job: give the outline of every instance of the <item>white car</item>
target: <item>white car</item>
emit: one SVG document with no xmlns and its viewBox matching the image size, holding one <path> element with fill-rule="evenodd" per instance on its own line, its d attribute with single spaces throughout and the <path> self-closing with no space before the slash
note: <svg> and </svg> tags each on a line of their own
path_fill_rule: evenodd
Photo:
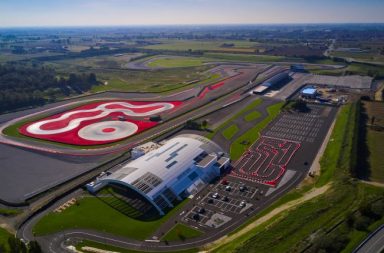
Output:
<svg viewBox="0 0 384 253">
<path fill-rule="evenodd" d="M 245 201 L 241 201 L 239 205 L 239 207 L 243 208 L 244 207 L 246 206 L 246 202 Z"/>
<path fill-rule="evenodd" d="M 219 194 L 218 193 L 214 193 L 212 196 L 212 198 L 218 199 L 219 198 Z"/>
</svg>

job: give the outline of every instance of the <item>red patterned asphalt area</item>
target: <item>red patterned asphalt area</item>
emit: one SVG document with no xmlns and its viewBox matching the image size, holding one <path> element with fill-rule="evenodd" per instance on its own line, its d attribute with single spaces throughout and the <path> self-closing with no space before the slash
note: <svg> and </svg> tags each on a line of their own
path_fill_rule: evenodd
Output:
<svg viewBox="0 0 384 253">
<path fill-rule="evenodd" d="M 259 139 L 240 159 L 235 165 L 233 170 L 232 170 L 230 175 L 243 179 L 275 187 L 284 174 L 288 164 L 298 149 L 300 148 L 301 144 L 297 142 L 263 136 Z"/>
<path fill-rule="evenodd" d="M 158 123 L 149 120 L 149 116 L 172 110 L 180 106 L 183 103 L 179 101 L 165 102 L 133 101 L 127 100 L 117 100 L 119 101 L 97 102 L 93 102 L 62 113 L 56 114 L 38 121 L 26 124 L 19 129 L 20 133 L 30 137 L 68 144 L 85 146 L 88 145 L 95 145 L 111 143 L 118 141 L 156 126 Z"/>
</svg>

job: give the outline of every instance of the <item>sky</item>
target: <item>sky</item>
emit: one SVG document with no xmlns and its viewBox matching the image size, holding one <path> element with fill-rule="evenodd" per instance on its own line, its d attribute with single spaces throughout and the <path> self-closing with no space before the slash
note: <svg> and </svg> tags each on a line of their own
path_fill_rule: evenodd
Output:
<svg viewBox="0 0 384 253">
<path fill-rule="evenodd" d="M 384 0 L 0 0 L 0 27 L 47 26 L 102 26 L 125 25 L 173 25 L 196 24 L 273 24 L 296 23 L 384 23 Z"/>
</svg>

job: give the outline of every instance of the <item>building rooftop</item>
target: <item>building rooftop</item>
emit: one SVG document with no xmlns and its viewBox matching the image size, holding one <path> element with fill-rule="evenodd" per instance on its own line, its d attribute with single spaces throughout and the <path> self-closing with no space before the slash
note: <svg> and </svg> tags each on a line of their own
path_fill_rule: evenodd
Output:
<svg viewBox="0 0 384 253">
<path fill-rule="evenodd" d="M 169 140 L 162 146 L 157 149 L 153 150 L 138 158 L 132 161 L 122 168 L 111 175 L 107 177 L 107 179 L 118 180 L 130 185 L 132 185 L 141 190 L 149 196 L 151 196 L 156 193 L 158 189 L 162 188 L 179 175 L 186 171 L 194 164 L 198 165 L 200 167 L 204 167 L 209 164 L 212 160 L 216 158 L 218 154 L 222 153 L 222 149 L 214 143 L 203 137 L 195 135 L 180 135 Z M 150 181 L 150 187 L 143 189 L 144 185 L 148 185 L 145 181 Z"/>
<path fill-rule="evenodd" d="M 310 88 L 304 88 L 301 93 L 307 95 L 315 95 L 317 91 L 317 89 L 312 87 L 308 87 Z"/>
</svg>

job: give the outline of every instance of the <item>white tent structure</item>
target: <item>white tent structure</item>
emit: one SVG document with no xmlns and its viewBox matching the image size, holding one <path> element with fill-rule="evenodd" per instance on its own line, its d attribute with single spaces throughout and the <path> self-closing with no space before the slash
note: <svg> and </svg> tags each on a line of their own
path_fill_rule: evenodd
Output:
<svg viewBox="0 0 384 253">
<path fill-rule="evenodd" d="M 224 153 L 219 146 L 206 138 L 198 135 L 187 134 L 185 135 L 180 135 L 167 141 L 164 145 L 157 149 L 151 151 L 127 164 L 122 168 L 110 175 L 99 178 L 97 181 L 87 185 L 88 191 L 95 192 L 109 184 L 116 184 L 127 187 L 138 193 L 144 197 L 158 210 L 160 214 L 164 214 L 164 208 L 173 207 L 172 203 L 198 191 L 213 179 L 219 176 L 221 171 L 229 166 L 230 160 Z"/>
</svg>

